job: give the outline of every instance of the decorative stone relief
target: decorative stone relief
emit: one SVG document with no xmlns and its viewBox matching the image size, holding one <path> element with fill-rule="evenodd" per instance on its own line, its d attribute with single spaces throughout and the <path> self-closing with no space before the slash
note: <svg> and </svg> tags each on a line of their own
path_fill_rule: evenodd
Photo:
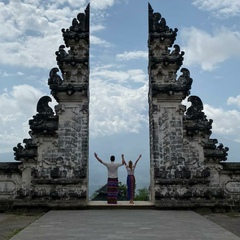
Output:
<svg viewBox="0 0 240 240">
<path fill-rule="evenodd" d="M 240 194 L 240 179 L 236 180 L 232 180 L 228 181 L 225 183 L 225 187 L 226 191 L 232 194 Z"/>
<path fill-rule="evenodd" d="M 16 188 L 16 184 L 15 182 L 11 180 L 5 181 L 0 180 L 0 195 L 3 194 L 8 194 L 12 195 L 15 194 Z"/>
</svg>

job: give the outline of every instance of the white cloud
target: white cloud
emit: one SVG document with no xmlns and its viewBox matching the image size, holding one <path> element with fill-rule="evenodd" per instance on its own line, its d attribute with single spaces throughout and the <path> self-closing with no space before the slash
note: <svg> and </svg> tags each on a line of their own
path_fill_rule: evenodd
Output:
<svg viewBox="0 0 240 240">
<path fill-rule="evenodd" d="M 90 41 L 92 45 L 101 45 L 103 47 L 110 47 L 113 45 L 104 40 L 92 35 L 90 35 Z"/>
<path fill-rule="evenodd" d="M 184 42 L 185 42 L 185 46 L 181 48 L 185 51 L 185 57 L 184 55 L 186 65 L 196 65 L 194 64 L 200 65 L 202 69 L 207 71 L 211 71 L 215 68 L 221 63 L 230 58 L 235 57 L 240 57 L 240 33 L 230 31 L 229 29 L 223 28 L 217 31 L 212 35 L 202 30 L 192 27 L 193 28 L 183 29 L 181 34 Z"/>
<path fill-rule="evenodd" d="M 14 87 L 10 92 L 6 91 L 0 95 L 0 143 L 1 147 L 0 151 L 3 152 L 10 151 L 14 145 L 18 143 L 18 142 L 22 142 L 23 138 L 29 137 L 28 134 L 29 128 L 28 121 L 32 116 L 36 114 L 36 105 L 38 101 L 42 96 L 42 92 L 29 85 L 19 85 Z"/>
<path fill-rule="evenodd" d="M 58 46 L 63 43 L 61 29 L 63 27 L 68 27 L 70 22 L 69 19 L 74 17 L 70 9 L 66 8 L 60 10 L 52 9 L 44 9 L 42 4 L 39 8 L 37 3 L 33 4 L 29 4 L 18 1 L 10 1 L 10 3 L 3 6 L 0 10 L 0 19 L 1 29 L 0 44 L 1 54 L 0 63 L 4 64 L 31 67 L 36 67 L 45 68 L 54 64 L 55 58 L 55 51 L 58 50 Z M 68 14 L 71 14 L 71 18 L 67 18 Z M 53 21 L 49 20 L 53 18 Z"/>
<path fill-rule="evenodd" d="M 140 69 L 132 69 L 124 71 L 119 71 L 108 69 L 104 68 L 97 68 L 92 71 L 91 76 L 91 77 L 95 79 L 98 78 L 104 79 L 105 82 L 109 81 L 121 83 L 129 83 L 129 84 L 134 82 L 141 83 L 146 83 L 148 78 L 148 76 Z"/>
<path fill-rule="evenodd" d="M 115 1 L 113 0 L 92 0 L 90 1 L 91 7 L 91 8 L 96 9 L 103 10 L 114 5 Z"/>
<path fill-rule="evenodd" d="M 57 51 L 59 46 L 64 43 L 61 31 L 62 28 L 69 28 L 71 25 L 72 19 L 76 17 L 79 12 L 83 12 L 88 2 L 84 0 L 80 1 L 74 0 L 65 0 L 55 3 L 55 1 L 50 1 L 46 3 L 42 1 L 11 1 L 5 4 L 1 2 L 0 15 L 1 32 L 0 41 L 0 45 L 1 53 L 0 64 L 19 66 L 24 66 L 30 68 L 32 67 L 47 68 L 56 66 L 55 59 L 55 51 Z M 101 22 L 105 19 L 106 15 L 103 9 L 110 7 L 114 4 L 113 0 L 97 0 L 91 2 L 91 16 L 98 16 L 93 18 L 92 24 L 91 28 L 92 32 L 100 31 L 105 28 Z M 106 41 L 95 36 L 90 36 L 91 40 L 91 44 L 96 44 L 105 47 L 113 46 Z M 78 7 L 76 11 L 76 6 Z"/>
<path fill-rule="evenodd" d="M 0 63 L 3 64 L 20 66 L 29 68 L 34 67 L 45 68 L 47 69 L 55 66 L 56 64 L 55 55 L 55 51 L 57 51 L 60 44 L 63 44 L 57 36 L 48 36 L 44 38 L 39 38 L 27 36 L 23 44 L 20 42 L 8 42 L 0 43 L 0 48 L 4 50 L 1 52 L 2 56 L 0 59 Z"/>
<path fill-rule="evenodd" d="M 204 112 L 206 115 L 208 119 L 213 119 L 212 130 L 213 133 L 224 135 L 227 137 L 231 137 L 232 140 L 239 141 L 240 129 L 239 123 L 240 121 L 240 112 L 235 110 L 225 111 L 224 109 L 220 108 L 215 108 L 205 103 L 204 108 Z"/>
<path fill-rule="evenodd" d="M 90 27 L 90 29 L 91 33 L 103 30 L 105 29 L 105 26 L 98 24 L 96 25 L 94 25 Z"/>
<path fill-rule="evenodd" d="M 229 97 L 227 101 L 227 104 L 230 105 L 235 104 L 240 107 L 240 96 L 239 94 L 236 98 L 233 97 Z"/>
<path fill-rule="evenodd" d="M 145 83 L 143 82 L 142 71 L 140 70 L 130 70 L 125 73 L 123 72 L 109 71 L 104 70 L 100 72 L 98 71 L 91 74 L 91 80 L 90 115 L 90 134 L 93 136 L 102 136 L 125 132 L 138 132 L 142 126 L 148 124 L 147 107 L 148 109 L 147 96 L 148 88 L 146 76 L 145 77 Z M 141 87 L 133 88 L 121 85 L 122 82 L 127 82 L 135 81 L 142 83 Z M 134 76 L 138 76 L 137 75 L 141 76 L 135 79 Z"/>
<path fill-rule="evenodd" d="M 214 15 L 218 16 L 219 17 L 226 17 L 239 16 L 240 14 L 240 1 L 238 0 L 197 0 L 193 1 L 193 3 L 194 5 L 202 10 L 206 11 L 210 11 L 214 13 Z"/>
<path fill-rule="evenodd" d="M 122 61 L 126 61 L 136 59 L 148 59 L 148 52 L 144 51 L 133 51 L 129 52 L 125 51 L 125 52 L 121 54 L 117 54 L 116 57 L 117 60 Z"/>
</svg>

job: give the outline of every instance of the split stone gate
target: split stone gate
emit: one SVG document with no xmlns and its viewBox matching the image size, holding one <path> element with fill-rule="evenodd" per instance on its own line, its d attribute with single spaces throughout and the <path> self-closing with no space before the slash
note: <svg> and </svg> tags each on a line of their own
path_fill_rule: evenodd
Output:
<svg viewBox="0 0 240 240">
<path fill-rule="evenodd" d="M 240 163 L 223 162 L 227 159 L 228 148 L 211 137 L 212 120 L 204 114 L 202 100 L 197 96 L 191 96 L 190 92 L 193 81 L 190 75 L 190 71 L 182 66 L 184 53 L 176 43 L 177 29 L 169 28 L 160 13 L 154 12 L 149 3 L 149 34 L 148 42 L 149 52 L 149 120 L 150 142 L 150 200 L 158 208 L 184 208 L 207 207 L 219 208 L 226 207 L 239 208 L 240 202 Z M 44 96 L 37 102 L 37 114 L 29 120 L 30 138 L 23 141 L 13 148 L 16 162 L 10 162 L 0 163 L 0 204 L 4 207 L 16 207 L 83 208 L 88 205 L 89 135 L 89 21 L 90 5 L 88 5 L 84 13 L 79 13 L 68 29 L 62 29 L 62 34 L 65 44 L 60 46 L 56 54 L 57 67 L 51 69 L 49 76 L 48 83 L 52 96 L 58 101 L 54 112 L 48 104 L 52 99 L 48 96 Z M 181 103 L 186 98 L 192 105 L 188 108 Z M 177 78 L 177 71 L 181 71 L 181 75 Z"/>
</svg>

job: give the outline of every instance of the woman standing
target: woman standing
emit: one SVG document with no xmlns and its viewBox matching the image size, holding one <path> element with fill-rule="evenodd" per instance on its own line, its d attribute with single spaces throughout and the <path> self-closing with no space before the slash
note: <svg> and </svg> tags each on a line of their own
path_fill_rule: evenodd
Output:
<svg viewBox="0 0 240 240">
<path fill-rule="evenodd" d="M 124 159 L 124 163 L 126 167 L 128 176 L 127 174 L 127 194 L 128 194 L 127 196 L 130 201 L 131 204 L 135 203 L 133 201 L 135 193 L 135 186 L 136 182 L 135 180 L 134 171 L 136 167 L 137 163 L 141 157 L 142 155 L 140 154 L 138 158 L 135 162 L 133 166 L 133 162 L 130 160 L 128 164 L 128 166 L 125 161 Z"/>
</svg>

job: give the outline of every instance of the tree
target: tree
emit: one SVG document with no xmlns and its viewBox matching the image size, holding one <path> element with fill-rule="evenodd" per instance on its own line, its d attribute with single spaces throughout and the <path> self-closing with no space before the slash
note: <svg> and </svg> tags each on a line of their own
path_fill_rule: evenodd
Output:
<svg viewBox="0 0 240 240">
<path fill-rule="evenodd" d="M 107 198 L 107 184 L 106 184 L 94 192 L 90 198 L 91 200 L 98 201 L 105 201 Z M 145 186 L 144 188 L 138 189 L 137 188 L 136 193 L 134 199 L 136 201 L 149 201 L 149 191 Z M 119 182 L 119 188 L 118 201 L 127 201 L 127 185 L 122 183 L 123 182 Z"/>
<path fill-rule="evenodd" d="M 141 189 L 137 189 L 137 194 L 136 192 L 134 200 L 137 201 L 149 201 L 149 190 L 145 187 Z"/>
</svg>

